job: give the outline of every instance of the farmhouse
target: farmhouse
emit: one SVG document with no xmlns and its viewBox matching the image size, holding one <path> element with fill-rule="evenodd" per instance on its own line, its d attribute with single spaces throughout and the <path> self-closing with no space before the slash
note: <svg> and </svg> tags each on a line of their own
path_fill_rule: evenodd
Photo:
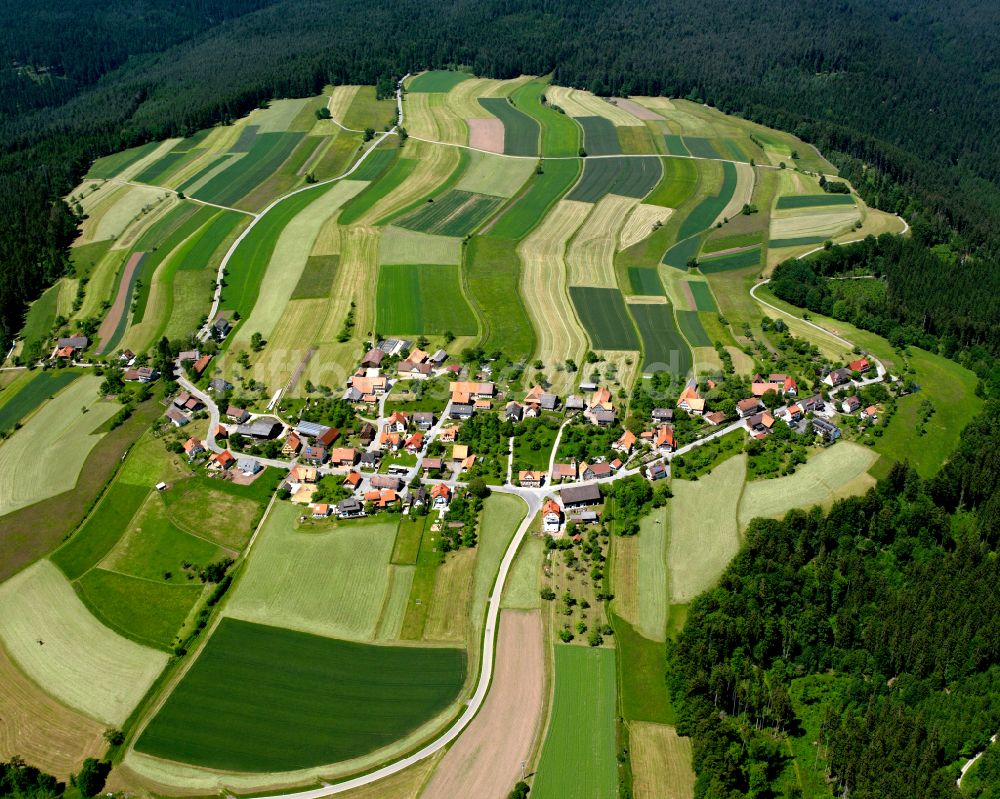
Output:
<svg viewBox="0 0 1000 799">
<path fill-rule="evenodd" d="M 540 488 L 544 481 L 545 476 L 543 472 L 530 470 L 521 470 L 518 474 L 518 481 L 521 486 L 527 488 Z"/>
<path fill-rule="evenodd" d="M 558 503 L 552 499 L 547 499 L 542 508 L 543 524 L 543 530 L 547 533 L 558 533 L 561 527 L 562 521 L 562 511 Z"/>
<path fill-rule="evenodd" d="M 595 484 L 590 484 L 579 486 L 562 489 L 559 494 L 563 507 L 567 509 L 571 509 L 580 508 L 601 503 L 602 500 L 599 487 Z"/>
</svg>

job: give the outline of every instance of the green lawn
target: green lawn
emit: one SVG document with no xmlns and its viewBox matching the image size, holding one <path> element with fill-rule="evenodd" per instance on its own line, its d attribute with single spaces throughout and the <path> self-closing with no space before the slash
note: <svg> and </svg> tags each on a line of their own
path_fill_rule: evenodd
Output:
<svg viewBox="0 0 1000 799">
<path fill-rule="evenodd" d="M 517 108 L 537 120 L 541 127 L 541 152 L 543 156 L 577 156 L 581 141 L 581 129 L 572 118 L 553 109 L 541 101 L 548 86 L 548 81 L 542 77 L 524 84 L 512 93 L 511 98 Z"/>
<path fill-rule="evenodd" d="M 550 208 L 556 203 L 577 179 L 580 173 L 581 165 L 579 160 L 542 161 L 542 174 L 537 174 L 530 179 L 527 190 L 510 205 L 484 235 L 490 237 L 520 240 L 527 236 L 541 221 Z"/>
<path fill-rule="evenodd" d="M 477 330 L 476 318 L 466 299 L 461 287 L 460 266 L 396 264 L 380 266 L 376 296 L 376 326 L 380 333 L 394 335 L 441 335 L 449 331 L 454 335 L 475 335 Z"/>
<path fill-rule="evenodd" d="M 545 739 L 531 793 L 533 799 L 608 799 L 617 795 L 617 767 L 615 753 L 616 683 L 614 650 L 605 648 L 594 649 L 556 644 L 555 649 L 555 691 L 551 721 Z"/>
<path fill-rule="evenodd" d="M 639 350 L 639 340 L 629 317 L 620 291 L 617 289 L 573 286 L 569 288 L 571 298 L 578 315 L 593 344 L 594 349 L 625 350 Z"/>
<path fill-rule="evenodd" d="M 262 772 L 298 769 L 359 757 L 394 742 L 445 710 L 456 700 L 466 675 L 465 652 L 460 649 L 378 646 L 354 643 L 224 618 L 197 659 L 135 744 L 139 752 L 216 769 Z"/>
<path fill-rule="evenodd" d="M 628 307 L 634 318 L 642 339 L 644 355 L 643 368 L 644 373 L 668 371 L 679 377 L 686 376 L 692 368 L 693 360 L 690 348 L 680 333 L 676 324 L 671 306 L 664 304 L 633 304 Z"/>
<path fill-rule="evenodd" d="M 465 273 L 469 294 L 483 328 L 481 345 L 487 353 L 499 350 L 513 361 L 529 358 L 535 349 L 535 333 L 518 290 L 522 265 L 516 251 L 517 241 L 490 237 L 478 236 L 472 239 L 465 251 Z"/>
</svg>

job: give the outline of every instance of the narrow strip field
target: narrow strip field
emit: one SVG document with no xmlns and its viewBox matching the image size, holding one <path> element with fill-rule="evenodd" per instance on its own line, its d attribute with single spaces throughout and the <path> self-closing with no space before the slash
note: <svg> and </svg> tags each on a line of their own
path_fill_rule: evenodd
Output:
<svg viewBox="0 0 1000 799">
<path fill-rule="evenodd" d="M 569 287 L 570 295 L 578 315 L 591 340 L 594 349 L 615 350 L 639 350 L 639 340 L 633 326 L 620 291 L 612 288 L 578 287 Z M 646 308 L 659 308 L 664 306 L 642 306 Z"/>
<path fill-rule="evenodd" d="M 354 643 L 224 618 L 196 660 L 137 741 L 136 750 L 153 756 L 224 770 L 265 772 L 292 770 L 356 758 L 395 742 L 447 709 L 454 702 L 465 679 L 465 652 L 458 649 L 378 646 Z M 240 736 L 232 735 L 238 725 Z"/>
<path fill-rule="evenodd" d="M 680 378 L 687 376 L 692 367 L 692 357 L 690 349 L 676 326 L 671 305 L 663 304 L 630 303 L 629 309 L 640 331 L 644 356 L 642 371 L 646 374 L 666 371 Z"/>
</svg>

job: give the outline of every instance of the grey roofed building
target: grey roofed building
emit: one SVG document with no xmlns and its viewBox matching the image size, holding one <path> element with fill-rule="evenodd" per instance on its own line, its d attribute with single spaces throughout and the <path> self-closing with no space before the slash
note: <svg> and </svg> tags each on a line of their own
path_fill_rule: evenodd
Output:
<svg viewBox="0 0 1000 799">
<path fill-rule="evenodd" d="M 296 432 L 303 436 L 317 438 L 323 435 L 330 427 L 317 423 L 305 421 L 300 421 L 295 427 Z"/>
<path fill-rule="evenodd" d="M 374 489 L 386 489 L 398 491 L 402 488 L 403 483 L 399 478 L 389 475 L 383 475 L 377 474 L 371 477 L 371 487 Z"/>
<path fill-rule="evenodd" d="M 592 504 L 597 504 L 601 502 L 601 496 L 599 487 L 595 484 L 586 485 L 567 488 L 558 492 L 564 508 L 579 507 Z"/>
<path fill-rule="evenodd" d="M 57 339 L 57 344 L 59 348 L 68 347 L 72 347 L 75 349 L 85 349 L 89 343 L 89 338 L 85 336 L 71 336 Z"/>
<path fill-rule="evenodd" d="M 277 437 L 283 429 L 282 423 L 271 417 L 261 417 L 249 423 L 239 425 L 236 432 L 240 435 L 264 439 L 271 439 Z"/>
</svg>

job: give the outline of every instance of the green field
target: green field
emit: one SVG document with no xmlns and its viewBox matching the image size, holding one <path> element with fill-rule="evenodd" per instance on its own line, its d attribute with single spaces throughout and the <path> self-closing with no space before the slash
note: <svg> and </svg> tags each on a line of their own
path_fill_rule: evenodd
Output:
<svg viewBox="0 0 1000 799">
<path fill-rule="evenodd" d="M 549 209 L 570 187 L 577 179 L 580 173 L 580 162 L 576 160 L 542 161 L 543 174 L 533 176 L 530 180 L 526 191 L 510 205 L 484 235 L 492 237 L 520 240 L 527 236 L 532 229 L 539 224 Z"/>
<path fill-rule="evenodd" d="M 539 151 L 540 126 L 536 120 L 518 109 L 506 98 L 480 98 L 479 103 L 488 111 L 497 117 L 503 122 L 504 130 L 504 153 L 509 155 L 530 156 L 537 155 Z"/>
<path fill-rule="evenodd" d="M 687 149 L 693 157 L 707 159 L 720 159 L 720 154 L 709 139 L 703 137 L 689 136 L 683 136 L 683 142 Z"/>
<path fill-rule="evenodd" d="M 699 181 L 698 164 L 694 160 L 685 158 L 663 158 L 662 162 L 663 166 L 663 175 L 659 183 L 650 193 L 644 202 L 671 208 L 677 208 L 689 198 L 697 186 Z"/>
<path fill-rule="evenodd" d="M 575 121 L 583 128 L 583 146 L 588 155 L 619 155 L 622 151 L 615 126 L 609 119 L 599 116 L 575 117 Z"/>
<path fill-rule="evenodd" d="M 702 273 L 707 274 L 746 268 L 759 265 L 761 257 L 761 248 L 755 247 L 751 249 L 699 261 L 698 268 Z"/>
<path fill-rule="evenodd" d="M 196 198 L 224 205 L 237 205 L 241 199 L 255 190 L 277 171 L 280 166 L 292 153 L 303 137 L 303 133 L 260 133 L 255 136 L 252 145 L 246 154 L 192 193 Z"/>
<path fill-rule="evenodd" d="M 345 204 L 338 218 L 338 223 L 342 225 L 348 225 L 355 222 L 366 213 L 380 200 L 399 187 L 413 171 L 419 162 L 415 159 L 409 158 L 400 158 L 377 180 L 372 183 L 361 192 Z"/>
<path fill-rule="evenodd" d="M 855 200 L 853 196 L 848 194 L 838 194 L 825 193 L 821 194 L 800 194 L 779 196 L 775 205 L 776 209 L 798 209 L 837 205 L 855 205 Z"/>
<path fill-rule="evenodd" d="M 606 648 L 593 649 L 571 646 L 555 645 L 555 688 L 551 721 L 545 739 L 531 793 L 533 799 L 609 799 L 617 794 L 617 772 L 615 738 L 616 694 L 615 651 Z"/>
<path fill-rule="evenodd" d="M 664 296 L 665 290 L 655 267 L 629 266 L 628 271 L 629 286 L 633 295 L 648 296 Z"/>
<path fill-rule="evenodd" d="M 693 363 L 690 349 L 678 330 L 670 305 L 658 304 L 636 304 L 629 304 L 629 309 L 636 322 L 642 339 L 644 355 L 643 368 L 644 373 L 667 371 L 679 377 L 684 377 L 690 372 Z"/>
<path fill-rule="evenodd" d="M 666 149 L 669 155 L 678 156 L 689 156 L 690 152 L 685 145 L 682 136 L 675 134 L 665 134 L 664 137 Z"/>
<path fill-rule="evenodd" d="M 406 88 L 408 92 L 414 93 L 419 92 L 448 92 L 459 83 L 471 77 L 468 73 L 442 70 L 433 70 L 424 73 L 411 80 Z"/>
<path fill-rule="evenodd" d="M 465 274 L 469 295 L 483 328 L 481 345 L 486 352 L 501 351 L 512 360 L 527 359 L 534 352 L 536 340 L 534 330 L 523 304 L 518 287 L 520 283 L 521 263 L 516 251 L 517 241 L 478 236 L 472 239 L 466 249 Z"/>
<path fill-rule="evenodd" d="M 683 221 L 677 234 L 677 240 L 680 241 L 709 228 L 731 199 L 737 184 L 737 171 L 735 165 L 729 162 L 722 162 L 723 182 L 718 194 L 706 197 L 696 206 L 695 206 Z"/>
<path fill-rule="evenodd" d="M 574 286 L 569 288 L 570 296 L 582 325 L 587 332 L 595 349 L 622 350 L 639 350 L 639 341 L 625 306 L 621 293 L 618 289 Z"/>
<path fill-rule="evenodd" d="M 304 270 L 290 297 L 290 300 L 323 298 L 328 296 L 332 288 L 339 265 L 339 255 L 309 256 Z"/>
<path fill-rule="evenodd" d="M 695 301 L 697 311 L 716 311 L 717 307 L 708 282 L 696 281 L 687 281 L 687 284 Z"/>
<path fill-rule="evenodd" d="M 160 146 L 160 142 L 155 141 L 98 159 L 90 166 L 85 178 L 111 178 L 154 151 Z"/>
<path fill-rule="evenodd" d="M 454 335 L 475 335 L 477 331 L 476 318 L 462 290 L 460 267 L 443 265 L 392 264 L 380 266 L 376 295 L 376 325 L 380 333 L 406 335 L 440 335 L 449 331 Z"/>
<path fill-rule="evenodd" d="M 504 198 L 452 189 L 433 202 L 427 202 L 415 210 L 393 221 L 396 225 L 421 232 L 460 237 L 470 233 L 492 215 L 504 202 Z"/>
<path fill-rule="evenodd" d="M 677 323 L 680 330 L 692 347 L 708 347 L 714 344 L 706 332 L 701 322 L 697 311 L 687 310 L 677 310 Z"/>
<path fill-rule="evenodd" d="M 546 156 L 577 156 L 581 141 L 581 130 L 571 117 L 554 110 L 541 102 L 549 83 L 543 79 L 535 79 L 524 84 L 512 93 L 511 98 L 515 106 L 536 120 L 541 128 L 541 155 Z"/>
<path fill-rule="evenodd" d="M 454 702 L 465 679 L 465 652 L 459 649 L 379 646 L 354 643 L 224 618 L 197 659 L 137 741 L 135 749 L 152 755 L 217 769 L 264 772 L 298 769 L 360 757 L 398 740 L 447 709 Z"/>
<path fill-rule="evenodd" d="M 568 195 L 567 199 L 588 202 L 596 202 L 609 193 L 629 197 L 642 198 L 660 181 L 662 174 L 661 158 L 646 158 L 623 157 L 585 160 L 583 174 L 579 181 Z"/>
<path fill-rule="evenodd" d="M 57 371 L 42 371 L 31 374 L 27 381 L 17 389 L 9 388 L 0 394 L 0 430 L 10 430 L 44 402 L 80 376 L 80 371 L 61 370 Z"/>
</svg>

